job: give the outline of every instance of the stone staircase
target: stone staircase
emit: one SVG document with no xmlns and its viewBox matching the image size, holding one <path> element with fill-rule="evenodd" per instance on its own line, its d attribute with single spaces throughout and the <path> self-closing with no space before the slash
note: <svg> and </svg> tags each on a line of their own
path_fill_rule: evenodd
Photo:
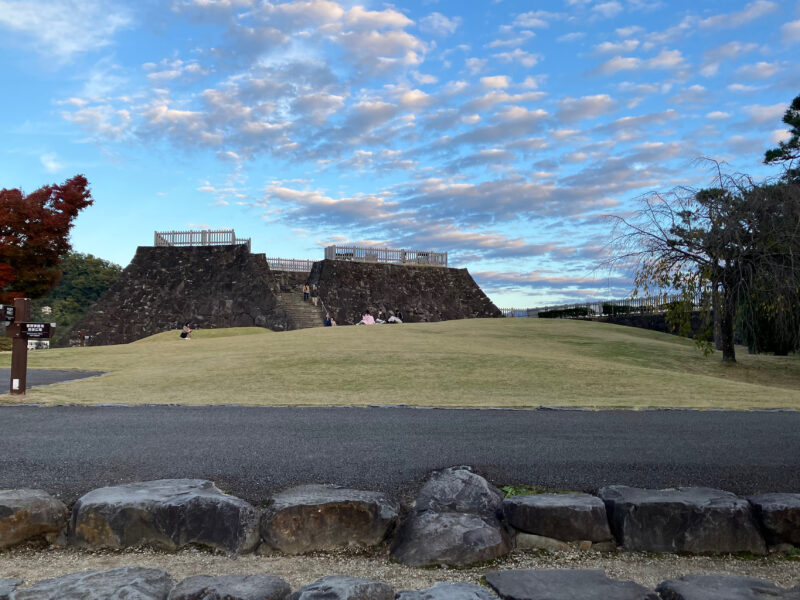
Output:
<svg viewBox="0 0 800 600">
<path fill-rule="evenodd" d="M 321 304 L 314 306 L 311 300 L 303 301 L 303 296 L 302 292 L 283 292 L 278 296 L 279 306 L 285 309 L 288 315 L 295 324 L 298 329 L 317 327 L 324 327 L 324 313 Z"/>
</svg>

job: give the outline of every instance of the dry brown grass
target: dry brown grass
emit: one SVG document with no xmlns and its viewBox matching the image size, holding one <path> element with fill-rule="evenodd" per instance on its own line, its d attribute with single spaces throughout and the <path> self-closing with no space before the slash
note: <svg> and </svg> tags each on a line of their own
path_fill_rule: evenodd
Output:
<svg viewBox="0 0 800 600">
<path fill-rule="evenodd" d="M 101 403 L 315 405 L 403 404 L 448 407 L 534 407 L 546 405 L 616 408 L 670 407 L 743 409 L 762 408 L 800 408 L 800 357 L 751 356 L 739 348 L 737 366 L 722 365 L 719 353 L 705 358 L 689 340 L 632 328 L 581 321 L 532 319 L 487 319 L 428 324 L 325 328 L 276 333 L 261 329 L 199 330 L 191 341 L 180 341 L 176 332 L 167 332 L 127 345 L 31 352 L 29 367 L 101 370 L 111 372 L 105 377 L 29 390 L 25 402 L 97 404 Z M 9 364 L 9 355 L 3 355 L 0 364 Z"/>
</svg>

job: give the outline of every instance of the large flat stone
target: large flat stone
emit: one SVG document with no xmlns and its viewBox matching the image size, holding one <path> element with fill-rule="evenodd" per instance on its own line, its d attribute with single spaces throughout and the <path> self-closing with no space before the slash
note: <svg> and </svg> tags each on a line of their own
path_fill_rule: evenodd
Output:
<svg viewBox="0 0 800 600">
<path fill-rule="evenodd" d="M 410 515 L 403 523 L 396 535 L 390 554 L 394 559 L 412 566 L 444 565 L 462 567 L 498 558 L 508 553 L 511 547 L 509 537 L 503 528 L 496 522 L 487 521 L 479 516 L 462 513 L 440 513 L 428 511 L 421 513 Z"/>
<path fill-rule="evenodd" d="M 608 541 L 612 539 L 604 502 L 597 497 L 587 494 L 532 494 L 504 499 L 503 510 L 506 521 L 513 527 L 519 531 L 564 541 L 588 540 L 594 542 Z"/>
<path fill-rule="evenodd" d="M 291 591 L 289 584 L 279 577 L 271 575 L 239 575 L 217 576 L 200 575 L 187 578 L 178 584 L 169 595 L 169 600 L 283 600 L 288 597 Z"/>
<path fill-rule="evenodd" d="M 580 600 L 584 599 L 621 600 L 660 600 L 656 593 L 634 582 L 613 580 L 607 577 L 603 570 L 584 570 L 559 569 L 555 570 L 512 570 L 486 573 L 486 582 L 505 600 Z"/>
<path fill-rule="evenodd" d="M 88 571 L 40 581 L 28 588 L 12 592 L 9 600 L 166 600 L 173 584 L 168 574 L 161 570 L 136 567 L 123 567 L 115 569 L 102 571 Z"/>
<path fill-rule="evenodd" d="M 380 544 L 395 526 L 399 509 L 381 493 L 340 488 L 334 486 L 306 485 L 289 489 L 273 496 L 261 520 L 261 536 L 268 545 L 287 554 L 297 554 L 321 550 L 333 550 L 350 547 L 367 547 Z"/>
<path fill-rule="evenodd" d="M 417 495 L 415 506 L 417 512 L 424 511 L 468 513 L 494 519 L 501 516 L 504 496 L 502 492 L 491 484 L 484 478 L 463 467 L 454 467 L 432 473 Z"/>
<path fill-rule="evenodd" d="M 781 588 L 766 580 L 748 577 L 731 575 L 687 575 L 675 580 L 669 580 L 663 582 L 656 588 L 663 600 L 800 600 L 800 589 L 796 588 L 792 590 Z"/>
<path fill-rule="evenodd" d="M 55 539 L 67 523 L 69 512 L 64 504 L 43 490 L 31 489 L 17 489 L 15 490 L 0 490 L 0 548 L 8 547 L 35 538 Z"/>
<path fill-rule="evenodd" d="M 395 600 L 497 600 L 496 596 L 486 588 L 478 585 L 467 583 L 437 583 L 431 587 L 424 590 L 402 591 L 398 593 Z"/>
<path fill-rule="evenodd" d="M 23 580 L 14 579 L 0 578 L 0 600 L 9 600 L 11 594 L 17 587 L 23 583 Z"/>
<path fill-rule="evenodd" d="M 290 596 L 290 600 L 394 600 L 395 593 L 393 588 L 385 583 L 367 579 L 344 576 L 328 576 L 298 590 Z"/>
<path fill-rule="evenodd" d="M 632 551 L 706 553 L 734 553 L 747 552 L 755 554 L 766 554 L 766 546 L 757 526 L 749 502 L 728 492 L 707 488 L 682 488 L 663 490 L 642 489 L 623 486 L 609 486 L 600 490 L 598 494 L 605 503 L 613 534 L 624 550 Z"/>
<path fill-rule="evenodd" d="M 145 546 L 173 550 L 192 544 L 201 545 L 235 554 L 253 550 L 259 541 L 258 526 L 261 512 L 243 500 L 224 494 L 208 480 L 159 480 L 98 489 L 81 497 L 74 506 L 68 532 L 68 542 L 76 547 L 117 549 Z"/>
<path fill-rule="evenodd" d="M 780 493 L 771 493 L 748 498 L 762 526 L 767 541 L 771 546 L 784 543 L 800 546 L 800 494 Z"/>
</svg>

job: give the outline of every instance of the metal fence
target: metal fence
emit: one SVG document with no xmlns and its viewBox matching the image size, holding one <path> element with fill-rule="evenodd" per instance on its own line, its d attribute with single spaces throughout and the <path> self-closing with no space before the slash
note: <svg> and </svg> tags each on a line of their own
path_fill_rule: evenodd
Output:
<svg viewBox="0 0 800 600">
<path fill-rule="evenodd" d="M 530 308 L 504 308 L 500 309 L 504 317 L 517 318 L 538 317 L 540 313 L 548 311 L 573 311 L 573 315 L 564 315 L 568 318 L 579 318 L 597 316 L 613 316 L 619 314 L 652 314 L 665 312 L 672 303 L 685 301 L 685 297 L 680 294 L 665 294 L 663 295 L 622 299 L 601 300 L 579 303 L 552 305 Z M 703 293 L 698 293 L 691 300 L 692 307 L 695 311 L 700 308 L 703 302 Z"/>
<path fill-rule="evenodd" d="M 446 252 L 421 251 L 398 249 L 333 245 L 325 248 L 325 259 L 349 261 L 397 264 L 406 264 L 422 266 L 428 266 L 447 267 L 448 261 Z"/>
<path fill-rule="evenodd" d="M 233 229 L 227 230 L 172 231 L 158 232 L 154 232 L 154 246 L 202 246 L 225 245 L 237 245 L 242 244 L 247 246 L 249 251 L 251 247 L 251 238 L 243 239 L 237 238 Z"/>
<path fill-rule="evenodd" d="M 266 260 L 271 270 L 306 272 L 310 272 L 315 261 L 311 260 L 299 259 L 268 258 Z"/>
</svg>

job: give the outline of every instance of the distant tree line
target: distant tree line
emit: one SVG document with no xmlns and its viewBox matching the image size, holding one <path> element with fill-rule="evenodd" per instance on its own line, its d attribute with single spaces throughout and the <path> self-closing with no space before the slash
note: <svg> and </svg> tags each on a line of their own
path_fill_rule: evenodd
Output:
<svg viewBox="0 0 800 600">
<path fill-rule="evenodd" d="M 53 184 L 44 186 L 29 194 L 17 188 L 0 190 L 0 303 L 12 303 L 14 298 L 23 297 L 33 298 L 33 319 L 57 323 L 56 340 L 64 334 L 119 277 L 122 270 L 120 266 L 90 255 L 71 252 L 69 233 L 79 212 L 93 203 L 87 179 L 82 175 L 77 175 L 60 185 Z M 46 315 L 40 310 L 45 306 L 51 307 L 51 313 Z M 0 338 L 0 349 L 7 338 Z"/>
<path fill-rule="evenodd" d="M 61 277 L 58 283 L 47 295 L 33 301 L 33 311 L 35 319 L 47 322 L 57 322 L 57 329 L 53 341 L 57 343 L 88 310 L 119 278 L 123 267 L 108 261 L 98 258 L 90 254 L 75 253 L 71 252 L 62 258 L 60 265 Z M 51 309 L 51 314 L 44 314 L 41 309 L 48 305 Z"/>
</svg>

